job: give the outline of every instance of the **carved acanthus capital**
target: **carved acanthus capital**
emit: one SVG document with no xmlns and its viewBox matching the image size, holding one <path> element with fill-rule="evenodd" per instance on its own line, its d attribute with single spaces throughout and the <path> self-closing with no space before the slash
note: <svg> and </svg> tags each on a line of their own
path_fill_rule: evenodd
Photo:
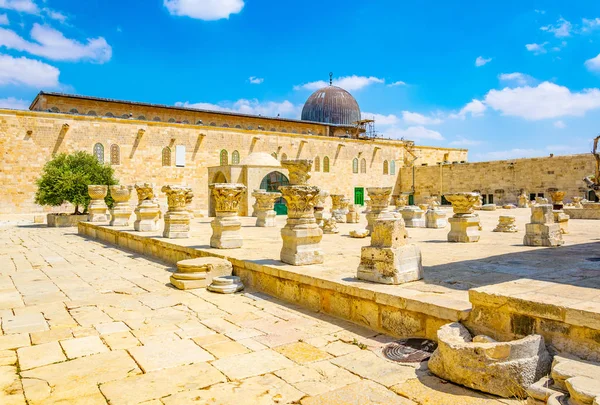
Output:
<svg viewBox="0 0 600 405">
<path fill-rule="evenodd" d="M 375 211 L 385 210 L 389 205 L 392 191 L 392 187 L 372 187 L 366 189 L 369 196 L 371 203 L 371 209 Z"/>
<path fill-rule="evenodd" d="M 168 207 L 169 211 L 185 211 L 187 204 L 187 195 L 191 190 L 188 186 L 174 185 L 166 185 L 162 187 L 161 191 L 165 193 L 167 196 Z"/>
<path fill-rule="evenodd" d="M 553 191 L 549 193 L 552 200 L 553 204 L 563 204 L 563 200 L 566 194 L 564 191 Z"/>
<path fill-rule="evenodd" d="M 469 192 L 446 194 L 443 196 L 452 204 L 454 213 L 458 215 L 473 214 L 475 205 L 479 202 L 481 197 L 479 193 Z"/>
<path fill-rule="evenodd" d="M 117 185 L 112 185 L 108 188 L 110 189 L 110 194 L 113 199 L 116 203 L 126 203 L 130 200 L 131 196 L 132 188 L 131 186 Z"/>
<path fill-rule="evenodd" d="M 256 199 L 256 206 L 255 206 L 258 211 L 269 211 L 274 209 L 274 204 L 276 200 L 282 197 L 282 194 L 278 192 L 269 192 L 262 190 L 258 190 L 253 192 L 252 196 Z"/>
<path fill-rule="evenodd" d="M 138 196 L 138 200 L 141 205 L 142 201 L 146 201 L 146 200 L 150 201 L 154 200 L 155 196 L 154 191 L 154 185 L 150 183 L 139 183 L 134 185 Z"/>
<path fill-rule="evenodd" d="M 191 188 L 189 187 L 188 187 L 186 195 L 186 205 L 191 205 L 193 200 L 194 194 Z"/>
<path fill-rule="evenodd" d="M 238 212 L 241 200 L 246 188 L 243 184 L 225 183 L 219 183 L 215 184 L 211 184 L 210 187 L 212 194 L 215 200 L 215 212 L 223 212 L 236 213 Z"/>
<path fill-rule="evenodd" d="M 88 193 L 92 200 L 103 200 L 106 196 L 108 192 L 108 186 L 104 185 L 88 185 Z"/>
<path fill-rule="evenodd" d="M 316 186 L 302 185 L 296 185 L 292 186 L 281 186 L 280 189 L 287 203 L 288 209 L 288 218 L 314 218 L 314 208 L 319 198 L 320 189 Z"/>
<path fill-rule="evenodd" d="M 281 163 L 282 167 L 288 170 L 289 174 L 289 179 L 290 185 L 306 185 L 311 177 L 309 173 L 312 167 L 313 161 L 308 159 L 299 159 L 295 160 L 283 160 Z"/>
<path fill-rule="evenodd" d="M 343 194 L 333 194 L 331 195 L 332 203 L 332 210 L 339 210 L 343 208 L 343 201 L 345 197 Z"/>
</svg>

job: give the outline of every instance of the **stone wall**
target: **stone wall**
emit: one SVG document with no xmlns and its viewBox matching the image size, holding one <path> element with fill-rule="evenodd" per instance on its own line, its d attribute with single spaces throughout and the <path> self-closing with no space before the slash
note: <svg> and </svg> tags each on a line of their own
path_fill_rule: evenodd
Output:
<svg viewBox="0 0 600 405">
<path fill-rule="evenodd" d="M 276 153 L 280 160 L 285 154 L 288 158 L 321 158 L 321 172 L 313 172 L 311 182 L 333 193 L 342 193 L 353 199 L 354 187 L 394 186 L 405 157 L 406 150 L 403 142 L 387 140 L 365 140 L 207 126 L 45 112 L 0 110 L 0 154 L 2 161 L 0 168 L 0 183 L 4 187 L 0 196 L 0 214 L 25 213 L 49 211 L 34 204 L 35 183 L 44 165 L 54 154 L 82 150 L 92 153 L 96 144 L 102 144 L 104 161 L 111 162 L 111 145 L 118 146 L 120 161 L 113 166 L 121 184 L 148 181 L 160 186 L 167 184 L 183 184 L 191 186 L 195 192 L 194 206 L 196 210 L 206 211 L 208 207 L 208 167 L 220 165 L 220 151 L 227 150 L 230 164 L 234 150 L 239 152 L 240 161 L 253 152 Z M 352 163 L 354 158 L 366 159 L 367 173 L 353 173 Z M 175 151 L 177 146 L 185 146 L 185 167 L 176 167 Z M 384 160 L 396 162 L 396 174 L 383 174 Z M 170 148 L 171 166 L 163 166 L 163 149 Z M 325 155 L 330 159 L 330 173 L 323 173 L 323 162 Z M 70 207 L 59 207 L 52 211 L 69 211 Z M 160 195 L 162 205 L 166 206 L 165 195 Z"/>
<path fill-rule="evenodd" d="M 525 190 L 528 196 L 532 193 L 549 196 L 548 189 L 555 188 L 566 191 L 565 201 L 569 201 L 574 196 L 587 196 L 587 188 L 582 179 L 594 173 L 595 162 L 592 154 L 575 155 L 470 163 L 464 163 L 422 166 L 418 166 L 418 161 L 414 168 L 415 188 L 415 201 L 420 204 L 427 196 L 454 192 L 477 191 L 487 195 L 494 194 L 494 203 L 516 203 L 521 190 Z M 400 172 L 395 192 L 411 192 L 413 177 L 413 168 L 403 167 Z"/>
</svg>

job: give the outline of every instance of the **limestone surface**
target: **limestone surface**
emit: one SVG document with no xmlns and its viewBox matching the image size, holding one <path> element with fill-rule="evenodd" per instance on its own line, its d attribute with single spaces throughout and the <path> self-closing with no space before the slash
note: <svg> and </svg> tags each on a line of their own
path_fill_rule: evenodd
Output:
<svg viewBox="0 0 600 405">
<path fill-rule="evenodd" d="M 426 227 L 429 228 L 438 229 L 445 228 L 448 224 L 447 216 L 445 211 L 441 209 L 437 208 L 429 208 L 425 215 Z"/>
<path fill-rule="evenodd" d="M 129 204 L 133 187 L 120 185 L 113 185 L 109 187 L 110 194 L 114 201 L 113 207 L 111 211 L 111 217 L 110 226 L 129 226 L 130 219 L 132 214 L 132 210 Z"/>
<path fill-rule="evenodd" d="M 171 275 L 170 282 L 176 287 L 183 290 L 208 287 L 215 277 L 231 276 L 233 271 L 232 263 L 227 260 L 213 257 L 201 257 L 203 258 L 189 259 L 177 262 L 177 272 Z"/>
<path fill-rule="evenodd" d="M 425 228 L 426 224 L 425 211 L 417 206 L 406 206 L 400 211 L 406 227 L 413 228 Z"/>
<path fill-rule="evenodd" d="M 108 191 L 108 186 L 104 185 L 88 185 L 88 193 L 91 199 L 90 203 L 88 207 L 88 222 L 108 222 L 110 218 L 109 213 L 108 207 L 105 201 Z"/>
<path fill-rule="evenodd" d="M 239 277 L 235 276 L 230 275 L 226 276 L 221 276 L 213 278 L 211 284 L 207 288 L 209 291 L 224 294 L 231 294 L 243 290 L 244 286 Z"/>
<path fill-rule="evenodd" d="M 516 225 L 516 217 L 514 216 L 501 216 L 500 215 L 498 224 L 496 227 L 493 231 L 494 232 L 504 232 L 511 233 L 518 232 L 518 229 Z"/>
<path fill-rule="evenodd" d="M 241 223 L 238 216 L 239 207 L 243 194 L 247 188 L 242 184 L 221 183 L 223 184 L 211 184 L 210 188 L 215 201 L 215 212 L 216 216 L 211 225 L 213 232 L 210 242 L 210 246 L 221 249 L 231 249 L 240 248 L 243 243 L 243 239 L 241 231 Z"/>
<path fill-rule="evenodd" d="M 551 204 L 538 204 L 531 208 L 531 223 L 526 224 L 526 233 L 524 239 L 523 244 L 527 246 L 540 246 L 557 247 L 563 245 L 564 243 L 560 229 L 560 225 L 554 222 L 554 216 Z"/>
<path fill-rule="evenodd" d="M 392 188 L 390 187 L 369 187 L 367 191 L 369 198 L 368 212 L 366 216 L 368 224 L 366 229 L 372 232 L 374 223 L 377 219 L 389 218 L 393 216 L 389 211 L 389 207 Z"/>
<path fill-rule="evenodd" d="M 545 346 L 543 337 L 539 335 L 532 335 L 518 340 L 507 342 L 496 342 L 492 339 L 487 337 L 477 337 L 473 338 L 466 328 L 458 323 L 450 323 L 438 329 L 438 347 L 429 361 L 429 369 L 439 377 L 458 384 L 481 391 L 507 398 L 516 397 L 526 398 L 526 389 L 535 382 L 550 372 L 551 358 Z"/>
<path fill-rule="evenodd" d="M 480 193 L 456 193 L 452 194 L 446 194 L 445 197 L 453 206 L 454 216 L 448 220 L 451 226 L 451 229 L 448 235 L 448 241 L 465 243 L 478 242 L 480 238 L 480 222 L 479 217 L 474 214 L 475 205 L 480 201 L 481 197 Z"/>
<path fill-rule="evenodd" d="M 158 230 L 158 221 L 160 217 L 160 207 L 154 193 L 154 185 L 147 183 L 140 183 L 135 185 L 138 198 L 138 204 L 134 211 L 136 218 L 134 225 L 134 230 L 141 232 L 150 232 Z"/>
<path fill-rule="evenodd" d="M 190 238 L 190 216 L 188 208 L 191 198 L 192 191 L 189 187 L 176 185 L 167 185 L 162 187 L 161 191 L 167 195 L 168 206 L 168 210 L 164 217 L 164 224 L 163 237 L 175 239 L 178 238 Z"/>
<path fill-rule="evenodd" d="M 257 217 L 256 224 L 257 227 L 276 227 L 276 213 L 274 210 L 275 201 L 283 195 L 277 192 L 267 192 L 264 190 L 255 190 L 252 195 L 255 199 L 254 210 L 253 216 Z"/>
</svg>

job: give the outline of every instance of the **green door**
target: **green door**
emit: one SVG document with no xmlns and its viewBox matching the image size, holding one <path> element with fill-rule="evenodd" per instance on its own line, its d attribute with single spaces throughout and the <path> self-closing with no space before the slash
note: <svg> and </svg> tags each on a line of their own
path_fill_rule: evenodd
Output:
<svg viewBox="0 0 600 405">
<path fill-rule="evenodd" d="M 279 172 L 275 171 L 270 173 L 262 180 L 260 188 L 265 190 L 268 192 L 278 192 L 280 186 L 284 186 L 289 184 L 289 180 L 286 176 Z M 281 197 L 275 201 L 274 210 L 277 215 L 287 215 L 288 211 L 285 199 Z"/>
<path fill-rule="evenodd" d="M 408 201 L 409 205 L 412 205 L 410 206 L 414 205 L 414 195 L 410 194 L 412 195 L 409 195 Z"/>
<path fill-rule="evenodd" d="M 364 188 L 360 187 L 356 187 L 358 188 L 355 188 L 354 197 L 354 204 L 363 206 L 364 204 Z"/>
</svg>

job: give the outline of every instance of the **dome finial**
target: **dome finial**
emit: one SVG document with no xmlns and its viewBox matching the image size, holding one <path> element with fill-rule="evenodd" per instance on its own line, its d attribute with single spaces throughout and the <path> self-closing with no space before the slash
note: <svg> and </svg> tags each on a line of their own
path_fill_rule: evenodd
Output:
<svg viewBox="0 0 600 405">
<path fill-rule="evenodd" d="M 332 86 L 333 80 L 333 72 L 331 72 L 329 73 L 330 79 L 330 86 Z"/>
</svg>

